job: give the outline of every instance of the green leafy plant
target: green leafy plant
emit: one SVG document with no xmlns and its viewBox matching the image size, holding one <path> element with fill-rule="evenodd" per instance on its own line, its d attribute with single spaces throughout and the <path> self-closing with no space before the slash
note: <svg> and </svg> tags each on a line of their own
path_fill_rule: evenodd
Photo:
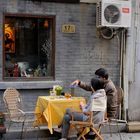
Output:
<svg viewBox="0 0 140 140">
<path fill-rule="evenodd" d="M 63 89 L 63 87 L 59 85 L 57 85 L 54 87 L 54 91 L 55 90 L 57 95 L 60 95 Z"/>
</svg>

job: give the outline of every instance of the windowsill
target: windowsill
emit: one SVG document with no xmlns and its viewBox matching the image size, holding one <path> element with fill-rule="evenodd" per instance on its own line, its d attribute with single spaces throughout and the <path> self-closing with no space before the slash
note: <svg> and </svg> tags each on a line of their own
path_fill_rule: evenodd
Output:
<svg viewBox="0 0 140 140">
<path fill-rule="evenodd" d="M 13 87 L 17 89 L 48 89 L 53 87 L 53 85 L 62 85 L 63 87 L 63 82 L 61 81 L 17 81 L 13 82 L 13 81 L 8 82 L 6 81 L 7 82 L 3 81 L 5 82 L 0 82 L 0 89 L 6 89 L 8 87 Z"/>
</svg>

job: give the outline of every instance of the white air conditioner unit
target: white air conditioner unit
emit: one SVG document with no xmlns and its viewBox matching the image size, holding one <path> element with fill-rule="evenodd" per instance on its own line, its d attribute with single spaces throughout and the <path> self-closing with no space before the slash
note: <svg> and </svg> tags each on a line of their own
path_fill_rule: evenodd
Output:
<svg viewBox="0 0 140 140">
<path fill-rule="evenodd" d="M 131 25 L 131 1 L 117 0 L 98 0 L 97 4 L 96 5 L 96 27 L 105 27 L 103 26 L 110 27 L 130 27 Z"/>
</svg>

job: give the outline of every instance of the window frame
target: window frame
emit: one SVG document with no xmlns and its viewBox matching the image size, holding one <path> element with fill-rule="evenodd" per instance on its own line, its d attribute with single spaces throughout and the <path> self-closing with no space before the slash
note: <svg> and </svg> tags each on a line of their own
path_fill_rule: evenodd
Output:
<svg viewBox="0 0 140 140">
<path fill-rule="evenodd" d="M 2 45 L 3 43 L 2 52 L 3 59 L 2 66 L 2 79 L 5 81 L 34 81 L 38 80 L 36 81 L 43 80 L 47 81 L 51 80 L 55 80 L 55 33 L 56 19 L 55 15 L 38 15 L 28 14 L 24 14 L 16 13 L 18 14 L 8 13 L 4 13 L 3 16 L 3 40 L 1 41 L 3 41 Z M 4 76 L 5 66 L 5 52 L 4 48 L 5 46 L 4 39 L 5 25 L 4 27 L 5 23 L 5 18 L 7 17 L 23 17 L 27 18 L 25 17 L 31 18 L 29 17 L 36 18 L 47 18 L 52 20 L 52 53 L 51 58 L 52 62 L 51 69 L 51 75 L 53 76 L 41 77 L 29 77 L 31 78 L 23 77 L 6 77 Z"/>
</svg>

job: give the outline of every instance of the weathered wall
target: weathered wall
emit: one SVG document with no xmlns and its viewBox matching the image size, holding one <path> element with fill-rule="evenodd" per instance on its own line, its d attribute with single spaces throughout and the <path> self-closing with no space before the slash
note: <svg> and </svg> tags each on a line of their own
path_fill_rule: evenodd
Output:
<svg viewBox="0 0 140 140">
<path fill-rule="evenodd" d="M 140 6 L 140 1 L 136 0 L 133 0 L 132 3 L 133 12 L 132 17 L 132 26 L 129 39 L 131 41 L 130 44 L 130 48 L 128 52 L 129 57 L 130 56 L 128 60 L 129 60 L 128 70 L 129 72 L 129 81 L 128 98 L 128 119 L 131 121 L 140 121 L 140 53 L 139 55 L 140 51 L 140 11 L 139 4 Z"/>
<path fill-rule="evenodd" d="M 96 11 L 95 4 L 83 4 L 85 3 L 77 4 L 66 4 L 38 2 L 27 1 L 21 0 L 0 0 L 0 59 L 0 79 L 3 83 L 2 76 L 2 68 L 3 57 L 2 52 L 3 22 L 3 13 L 19 13 L 39 15 L 56 15 L 56 33 L 55 51 L 56 49 L 55 56 L 55 79 L 58 80 L 63 81 L 65 88 L 68 88 L 68 86 L 72 81 L 76 79 L 80 79 L 86 82 L 90 82 L 90 78 L 94 76 L 94 71 L 99 68 L 103 67 L 107 68 L 110 74 L 111 79 L 119 86 L 119 79 L 120 53 L 120 49 L 116 37 L 111 40 L 106 40 L 98 38 L 95 24 L 96 22 Z M 66 23 L 74 24 L 76 27 L 76 33 L 72 34 L 65 34 L 61 32 L 61 26 Z M 31 92 L 27 93 L 27 91 L 23 92 L 25 102 L 26 104 L 28 98 L 36 100 L 38 93 L 33 94 L 34 90 Z M 76 91 L 79 94 L 86 96 L 84 91 L 77 88 Z M 31 102 L 34 104 L 36 103 Z M 13 84 L 14 86 L 14 81 Z"/>
</svg>

